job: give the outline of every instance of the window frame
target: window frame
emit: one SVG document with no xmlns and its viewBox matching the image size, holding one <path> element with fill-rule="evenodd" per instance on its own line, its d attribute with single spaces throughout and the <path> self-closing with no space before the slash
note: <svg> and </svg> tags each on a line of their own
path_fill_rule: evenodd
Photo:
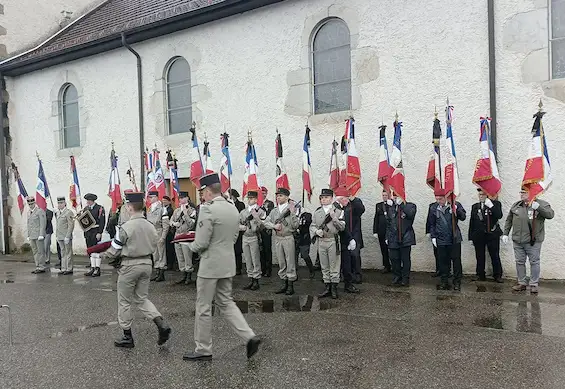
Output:
<svg viewBox="0 0 565 389">
<path fill-rule="evenodd" d="M 163 80 L 164 86 L 164 106 L 166 135 L 168 136 L 188 133 L 190 129 L 190 126 L 193 120 L 193 106 L 194 104 L 192 98 L 192 77 L 190 63 L 183 56 L 178 56 L 171 58 L 165 67 Z M 186 80 L 188 84 L 188 89 L 190 105 L 171 109 L 169 104 L 170 100 L 169 91 L 169 77 L 172 66 L 179 60 L 185 61 L 188 67 L 188 72 Z M 180 112 L 188 109 L 190 114 L 190 118 L 186 131 L 176 132 L 171 132 L 171 127 L 170 112 Z"/>
<path fill-rule="evenodd" d="M 309 54 L 311 66 L 310 65 L 311 89 L 311 101 L 312 99 L 311 107 L 313 115 L 320 115 L 351 111 L 352 109 L 353 92 L 352 61 L 351 36 L 351 31 L 347 23 L 342 19 L 338 17 L 331 17 L 323 20 L 313 29 L 309 44 L 310 56 Z M 315 53 L 326 52 L 332 50 L 340 49 L 345 47 L 349 47 L 349 52 L 350 70 L 348 79 L 336 80 L 328 82 L 318 83 L 315 82 Z M 345 82 L 349 80 L 349 108 L 343 110 L 324 112 L 316 112 L 316 87 L 326 85 Z M 349 42 L 347 45 L 335 46 L 330 49 L 320 50 L 316 52 L 314 48 L 315 41 L 320 31 L 324 26 L 332 21 L 336 21 L 342 23 L 346 27 L 349 34 Z"/>
<path fill-rule="evenodd" d="M 77 87 L 71 83 L 66 83 L 60 88 L 59 109 L 59 126 L 61 134 L 60 139 L 61 145 L 60 149 L 70 149 L 82 146 L 81 145 L 80 113 L 80 105 L 79 100 L 80 100 Z M 75 103 L 77 107 L 77 124 L 74 126 L 66 126 L 65 124 L 66 120 L 65 113 L 66 112 L 65 107 Z M 66 129 L 71 127 L 76 127 L 78 135 L 78 145 L 67 145 Z M 66 100 L 66 95 L 70 87 L 73 87 L 76 93 L 76 100 L 72 100 L 70 101 Z"/>
<path fill-rule="evenodd" d="M 565 41 L 565 36 L 557 38 L 553 37 L 553 0 L 548 0 L 548 36 L 549 42 L 548 46 L 549 58 L 549 70 L 550 80 L 565 80 L 565 74 L 561 77 L 555 77 L 553 67 L 553 42 L 560 41 Z"/>
</svg>

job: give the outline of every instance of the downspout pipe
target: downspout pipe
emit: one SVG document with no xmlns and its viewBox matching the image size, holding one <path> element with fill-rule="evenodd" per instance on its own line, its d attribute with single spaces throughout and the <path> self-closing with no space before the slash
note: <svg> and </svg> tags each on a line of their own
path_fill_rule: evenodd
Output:
<svg viewBox="0 0 565 389">
<path fill-rule="evenodd" d="M 1 115 L 2 120 L 0 123 L 0 190 L 0 220 L 1 242 L 1 250 L 3 254 L 7 254 L 10 252 L 9 243 L 9 230 L 7 209 L 8 191 L 8 174 L 6 163 L 6 125 L 8 117 L 6 95 L 6 85 L 4 75 L 0 72 L 0 77 Z"/>
<path fill-rule="evenodd" d="M 495 50 L 496 50 L 495 43 L 495 28 L 494 5 L 494 0 L 487 0 L 488 33 L 489 72 L 489 95 L 490 105 L 491 129 L 491 140 L 494 154 L 497 158 L 497 111 L 496 88 L 496 73 Z"/>
<path fill-rule="evenodd" d="M 140 170 L 141 172 L 139 180 L 141 191 L 145 191 L 145 162 L 144 153 L 145 149 L 144 130 L 144 119 L 143 98 L 142 65 L 142 59 L 138 52 L 133 49 L 127 42 L 125 33 L 121 33 L 122 45 L 130 51 L 136 57 L 137 65 L 138 101 L 139 139 L 140 161 Z"/>
</svg>

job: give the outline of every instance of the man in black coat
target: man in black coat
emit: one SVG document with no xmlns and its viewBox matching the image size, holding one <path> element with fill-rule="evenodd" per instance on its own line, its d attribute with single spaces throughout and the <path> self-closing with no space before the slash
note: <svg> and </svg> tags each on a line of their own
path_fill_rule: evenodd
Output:
<svg viewBox="0 0 565 389">
<path fill-rule="evenodd" d="M 106 223 L 105 211 L 103 207 L 95 202 L 97 199 L 97 195 L 88 192 L 84 197 L 87 202 L 87 205 L 96 223 L 94 227 L 84 233 L 87 248 L 94 246 L 100 242 Z M 100 269 L 101 259 L 100 254 L 91 254 L 91 266 L 89 271 L 83 275 L 96 277 L 100 276 Z"/>
<path fill-rule="evenodd" d="M 343 194 L 339 188 L 335 191 L 338 201 L 342 207 L 344 212 L 345 225 L 345 229 L 339 233 L 340 238 L 341 260 L 341 266 L 344 282 L 344 292 L 349 293 L 360 293 L 360 290 L 353 285 L 355 282 L 355 256 L 358 252 L 357 242 L 355 238 L 357 231 L 354 224 L 352 205 L 348 197 Z M 353 240 L 355 242 L 353 250 L 349 249 Z"/>
<path fill-rule="evenodd" d="M 315 276 L 314 266 L 310 255 L 311 251 L 311 244 L 310 227 L 312 223 L 312 214 L 308 212 L 302 212 L 299 219 L 299 226 L 297 232 L 297 238 L 299 253 L 304 260 L 309 270 L 309 278 L 313 279 Z"/>
<path fill-rule="evenodd" d="M 355 240 L 356 244 L 355 250 L 351 251 L 352 260 L 354 276 L 354 283 L 361 284 L 362 282 L 362 276 L 361 269 L 362 265 L 361 260 L 361 250 L 364 246 L 361 224 L 361 218 L 366 209 L 360 198 L 353 196 L 348 197 L 349 203 L 349 208 L 345 210 L 349 215 L 351 221 L 348 227 L 346 223 L 346 229 L 349 229 L 350 236 Z"/>
<path fill-rule="evenodd" d="M 174 238 L 175 230 L 174 226 L 170 226 L 165 240 L 166 248 L 167 268 L 172 271 L 177 266 L 178 266 L 177 262 L 175 249 L 173 244 L 171 243 Z M 163 196 L 162 200 L 162 204 L 165 209 L 170 220 L 174 211 L 171 198 L 168 196 Z"/>
<path fill-rule="evenodd" d="M 436 206 L 438 202 L 436 197 L 436 201 L 430 204 L 429 203 L 428 214 L 426 220 L 427 220 L 426 224 L 426 228 L 425 232 L 428 237 L 430 237 L 430 232 L 431 228 L 430 223 L 430 213 L 432 209 L 432 208 Z M 433 276 L 434 277 L 439 277 L 440 275 L 440 268 L 437 247 L 433 245 L 432 244 L 435 261 L 435 272 Z M 451 273 L 451 268 L 450 271 Z"/>
<path fill-rule="evenodd" d="M 385 273 L 391 273 L 391 265 L 389 257 L 389 253 L 388 248 L 386 242 L 386 234 L 387 222 L 386 203 L 389 198 L 389 192 L 383 189 L 382 194 L 382 202 L 377 203 L 375 209 L 375 213 L 373 227 L 373 236 L 378 239 L 382 256 L 383 269 L 382 272 Z"/>
<path fill-rule="evenodd" d="M 387 224 L 386 231 L 386 243 L 388 247 L 390 258 L 393 276 L 392 284 L 396 286 L 408 286 L 409 282 L 411 265 L 411 246 L 416 245 L 415 233 L 413 228 L 413 224 L 417 210 L 415 203 L 405 202 L 393 193 L 392 200 L 386 200 L 386 220 Z"/>
<path fill-rule="evenodd" d="M 461 256 L 461 247 L 462 237 L 458 222 L 466 220 L 466 212 L 462 205 L 458 202 L 453 205 L 449 203 L 445 194 L 445 190 L 440 188 L 436 190 L 435 194 L 438 199 L 438 203 L 431 207 L 427 222 L 430 226 L 430 232 L 432 243 L 438 250 L 441 282 L 440 290 L 449 290 L 449 270 L 452 262 L 453 264 L 453 284 L 454 290 L 461 290 L 462 271 Z"/>
<path fill-rule="evenodd" d="M 271 277 L 273 260 L 272 255 L 272 230 L 262 228 L 260 234 L 261 238 L 260 247 L 261 251 L 260 255 L 261 257 L 261 261 L 262 277 Z M 264 200 L 262 208 L 263 207 L 265 211 L 265 218 L 269 216 L 270 212 L 274 209 L 275 205 L 273 201 L 267 199 L 268 193 L 267 188 L 263 186 L 261 189 Z"/>
<path fill-rule="evenodd" d="M 243 232 L 240 231 L 234 247 L 236 263 L 236 275 L 242 275 L 242 267 L 243 257 L 242 259 L 243 249 L 242 242 Z M 231 188 L 230 193 L 230 197 L 233 202 L 239 213 L 246 208 L 245 204 L 239 200 L 240 195 L 237 190 Z"/>
<path fill-rule="evenodd" d="M 477 263 L 476 268 L 476 280 L 482 281 L 486 281 L 485 267 L 486 255 L 485 248 L 487 248 L 492 261 L 493 277 L 496 282 L 502 283 L 502 267 L 499 253 L 500 247 L 500 236 L 502 236 L 502 231 L 499 225 L 499 220 L 503 217 L 502 206 L 499 201 L 489 199 L 484 191 L 479 188 L 478 190 L 479 202 L 472 205 L 468 239 L 473 242 L 475 249 Z"/>
</svg>

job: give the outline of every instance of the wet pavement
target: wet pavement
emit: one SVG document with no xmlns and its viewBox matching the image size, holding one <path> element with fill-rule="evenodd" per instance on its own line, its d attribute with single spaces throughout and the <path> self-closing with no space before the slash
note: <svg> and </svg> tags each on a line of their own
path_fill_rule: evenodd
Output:
<svg viewBox="0 0 565 389">
<path fill-rule="evenodd" d="M 33 264 L 0 260 L 0 304 L 10 305 L 13 315 L 13 346 L 9 346 L 7 310 L 0 310 L 0 388 L 102 388 L 111 387 L 154 388 L 402 388 L 565 388 L 565 287 L 559 282 L 542 283 L 539 296 L 510 292 L 511 282 L 504 284 L 464 281 L 462 292 L 438 291 L 430 274 L 414 274 L 410 288 L 391 288 L 389 276 L 371 273 L 366 276 L 359 295 L 340 294 L 339 300 L 317 299 L 324 286 L 319 279 L 308 280 L 302 268 L 294 297 L 280 296 L 273 293 L 280 285 L 277 279 L 262 279 L 260 290 L 255 292 L 241 290 L 247 278 L 236 276 L 234 298 L 251 326 L 265 340 L 259 352 L 251 362 L 245 358 L 245 347 L 219 315 L 214 313 L 214 359 L 210 362 L 184 362 L 181 354 L 193 347 L 195 286 L 173 285 L 179 274 L 168 272 L 166 282 L 151 286 L 151 299 L 173 328 L 173 336 L 165 347 L 157 347 L 155 326 L 136 313 L 133 332 L 137 347 L 131 350 L 114 349 L 112 341 L 120 333 L 116 320 L 116 276 L 110 267 L 104 267 L 102 277 L 93 279 L 83 277 L 84 267 L 76 268 L 73 276 L 58 276 L 56 268 L 47 274 L 32 275 Z"/>
</svg>

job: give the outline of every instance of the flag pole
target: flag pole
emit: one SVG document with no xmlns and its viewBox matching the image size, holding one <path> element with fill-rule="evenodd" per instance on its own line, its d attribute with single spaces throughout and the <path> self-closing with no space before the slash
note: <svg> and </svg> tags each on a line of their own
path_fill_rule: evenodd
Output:
<svg viewBox="0 0 565 389">
<path fill-rule="evenodd" d="M 456 210 L 457 210 L 455 202 L 455 195 L 452 190 L 452 192 L 450 195 L 450 199 L 452 211 L 452 226 L 453 240 L 455 240 L 456 228 Z M 451 126 L 451 120 L 449 117 L 449 99 L 447 96 L 446 103 L 446 126 L 449 127 Z M 448 147 L 451 147 L 451 144 L 449 144 Z M 446 136 L 447 134 L 447 127 L 446 129 Z M 452 142 L 453 140 L 453 133 L 452 135 Z M 452 149 L 452 155 L 454 154 Z M 454 179 L 455 181 L 455 176 Z M 455 191 L 455 186 L 454 189 Z"/>
<path fill-rule="evenodd" d="M 47 181 L 44 170 L 43 168 L 43 173 L 45 180 L 45 184 L 46 188 L 49 193 L 49 197 L 52 208 L 54 209 L 54 205 L 51 194 L 50 193 Z M 42 161 L 41 161 L 39 153 L 36 150 L 36 156 L 39 163 L 42 167 Z"/>
</svg>

